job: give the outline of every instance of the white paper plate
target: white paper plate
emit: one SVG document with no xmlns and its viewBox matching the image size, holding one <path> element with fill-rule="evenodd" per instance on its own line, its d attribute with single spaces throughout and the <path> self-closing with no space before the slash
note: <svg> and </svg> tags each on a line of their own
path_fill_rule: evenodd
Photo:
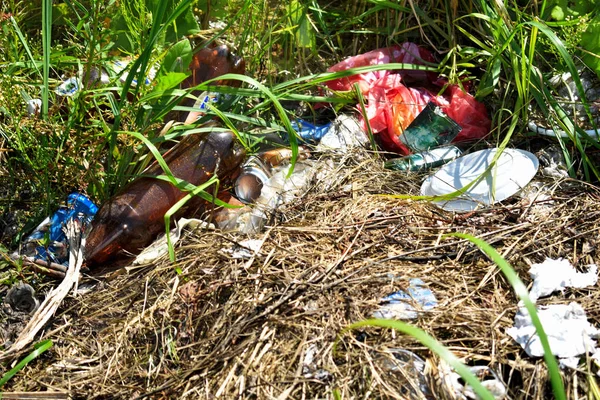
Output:
<svg viewBox="0 0 600 400">
<path fill-rule="evenodd" d="M 515 194 L 527 184 L 536 174 L 539 164 L 538 159 L 530 152 L 514 149 L 505 149 L 491 170 L 464 194 L 451 200 L 438 201 L 434 202 L 444 209 L 450 211 L 467 212 L 486 205 L 490 205 L 503 200 Z M 480 151 L 466 155 L 447 164 L 424 181 L 421 187 L 421 194 L 427 196 L 436 196 L 449 194 L 463 188 L 479 177 L 491 164 L 498 149 L 494 148 Z"/>
</svg>

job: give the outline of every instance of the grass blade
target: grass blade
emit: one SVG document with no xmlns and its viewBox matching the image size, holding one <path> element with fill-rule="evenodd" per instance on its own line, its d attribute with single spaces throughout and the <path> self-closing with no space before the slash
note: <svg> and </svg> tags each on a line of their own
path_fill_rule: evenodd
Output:
<svg viewBox="0 0 600 400">
<path fill-rule="evenodd" d="M 0 380 L 0 389 L 16 374 L 22 369 L 30 362 L 49 349 L 53 346 L 53 342 L 49 339 L 37 343 L 34 347 L 34 350 L 29 355 L 19 362 L 16 366 L 6 373 L 4 375 Z"/>
<path fill-rule="evenodd" d="M 18 38 L 26 52 L 34 67 L 43 80 L 43 76 L 38 67 L 37 64 L 36 60 L 34 58 L 30 48 L 26 40 L 15 19 L 11 15 L 10 20 L 16 33 Z"/>
<path fill-rule="evenodd" d="M 552 353 L 546 333 L 537 314 L 536 307 L 529 297 L 527 289 L 515 271 L 510 265 L 493 247 L 483 240 L 464 233 L 453 233 L 444 236 L 453 236 L 469 240 L 476 245 L 497 264 L 500 269 L 514 289 L 517 296 L 524 303 L 544 349 L 544 356 L 548 369 L 555 398 L 559 400 L 565 400 L 566 396 L 563 383 L 555 356 Z"/>
<path fill-rule="evenodd" d="M 51 43 L 52 17 L 52 0 L 43 0 L 42 5 L 42 34 L 43 56 L 43 75 L 42 98 L 42 109 L 41 111 L 43 120 L 48 118 L 49 92 L 49 71 L 50 65 Z"/>
<path fill-rule="evenodd" d="M 394 320 L 374 319 L 369 319 L 352 324 L 344 329 L 338 336 L 334 344 L 333 351 L 335 352 L 336 348 L 341 336 L 345 333 L 351 330 L 367 326 L 386 328 L 390 328 L 411 336 L 435 353 L 452 367 L 473 389 L 480 398 L 486 400 L 494 400 L 494 396 L 487 390 L 465 364 L 464 364 L 451 352 L 434 338 L 422 330 L 404 322 Z"/>
</svg>

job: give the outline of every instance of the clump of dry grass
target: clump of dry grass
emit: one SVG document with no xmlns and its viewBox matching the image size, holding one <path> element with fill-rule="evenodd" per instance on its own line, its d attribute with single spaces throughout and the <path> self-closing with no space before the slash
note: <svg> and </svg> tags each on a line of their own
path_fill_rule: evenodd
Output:
<svg viewBox="0 0 600 400">
<path fill-rule="evenodd" d="M 343 327 L 371 316 L 385 295 L 406 288 L 410 278 L 421 278 L 437 297 L 440 304 L 414 322 L 472 365 L 490 365 L 506 383 L 511 398 L 546 398 L 551 394 L 543 361 L 528 358 L 504 331 L 511 325 L 518 304 L 510 286 L 495 265 L 470 244 L 457 238 L 442 239 L 443 233 L 468 232 L 493 244 L 508 259 L 526 282 L 528 266 L 547 257 L 566 257 L 577 266 L 598 261 L 598 190 L 575 183 L 544 182 L 551 190 L 551 198 L 537 204 L 518 197 L 488 209 L 464 215 L 447 213 L 426 202 L 401 201 L 383 197 L 382 193 L 417 194 L 422 176 L 384 170 L 377 158 L 349 156 L 337 160 L 334 184 L 317 183 L 303 196 L 274 214 L 266 229 L 252 238 L 264 241 L 259 251 L 242 260 L 222 251 L 248 238 L 234 232 L 191 232 L 178 249 L 179 276 L 166 256 L 152 265 L 126 269 L 103 278 L 88 278 L 92 291 L 69 299 L 47 329 L 55 346 L 13 380 L 11 390 L 56 390 L 69 392 L 74 398 L 332 398 L 335 389 L 344 398 L 418 398 L 421 386 L 413 371 L 405 365 L 391 370 L 392 349 L 408 349 L 427 361 L 426 375 L 431 398 L 447 398 L 439 379 L 439 360 L 415 340 L 390 330 L 371 328 L 343 335 L 337 353 L 332 352 L 333 343 Z M 567 290 L 563 301 L 578 300 L 596 324 L 600 315 L 598 290 L 590 289 Z M 570 398 L 588 392 L 586 372 L 564 371 Z"/>
</svg>

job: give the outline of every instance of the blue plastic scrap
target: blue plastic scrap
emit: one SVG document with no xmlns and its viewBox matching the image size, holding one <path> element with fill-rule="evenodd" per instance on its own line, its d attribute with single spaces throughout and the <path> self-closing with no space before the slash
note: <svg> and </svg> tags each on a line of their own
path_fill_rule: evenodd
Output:
<svg viewBox="0 0 600 400">
<path fill-rule="evenodd" d="M 301 119 L 296 120 L 291 122 L 292 128 L 296 131 L 303 142 L 314 144 L 319 143 L 320 141 L 330 129 L 331 123 L 328 123 L 324 125 L 315 125 Z"/>
<path fill-rule="evenodd" d="M 89 198 L 82 194 L 76 193 L 71 193 L 67 199 L 67 206 L 59 208 L 52 216 L 45 219 L 26 240 L 25 249 L 25 253 L 29 256 L 46 261 L 50 261 L 59 264 L 68 265 L 68 242 L 65 234 L 63 228 L 69 220 L 76 219 L 83 225 L 89 224 L 98 210 L 98 208 Z M 47 246 L 40 244 L 45 241 Z"/>
<path fill-rule="evenodd" d="M 388 319 L 396 319 L 400 320 L 417 319 L 419 312 L 427 311 L 436 307 L 438 302 L 431 290 L 427 288 L 422 280 L 418 278 L 414 278 L 409 281 L 409 286 L 406 292 L 401 290 L 393 293 L 383 298 L 381 307 L 373 313 L 373 318 Z"/>
</svg>

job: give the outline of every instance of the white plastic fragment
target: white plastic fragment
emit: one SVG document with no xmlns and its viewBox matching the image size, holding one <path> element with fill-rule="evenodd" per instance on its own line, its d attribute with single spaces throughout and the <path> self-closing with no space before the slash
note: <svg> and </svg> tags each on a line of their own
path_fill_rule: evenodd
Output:
<svg viewBox="0 0 600 400">
<path fill-rule="evenodd" d="M 42 100 L 37 98 L 36 99 L 32 99 L 27 102 L 27 112 L 29 116 L 39 115 L 42 107 Z"/>
<path fill-rule="evenodd" d="M 369 140 L 357 119 L 351 115 L 341 114 L 332 122 L 331 126 L 327 132 L 322 138 L 317 148 L 318 151 L 329 150 L 337 150 L 343 152 L 355 147 L 367 147 L 369 144 Z"/>
<path fill-rule="evenodd" d="M 559 358 L 569 358 L 596 351 L 596 343 L 594 339 L 598 337 L 600 332 L 587 321 L 586 314 L 581 305 L 572 301 L 569 305 L 560 304 L 538 307 L 537 312 L 549 342 L 552 353 Z M 543 357 L 544 351 L 540 339 L 526 309 L 521 307 L 515 317 L 515 326 L 508 329 L 506 333 L 519 343 L 530 357 Z M 568 365 L 570 360 L 566 360 Z"/>
<path fill-rule="evenodd" d="M 420 312 L 431 310 L 437 306 L 437 300 L 434 294 L 427 288 L 422 280 L 418 278 L 410 279 L 410 282 L 407 291 L 398 291 L 383 298 L 381 307 L 373 313 L 373 318 L 404 320 L 416 319 Z"/>
<path fill-rule="evenodd" d="M 327 371 L 321 368 L 318 368 L 317 364 L 315 360 L 315 356 L 319 353 L 319 349 L 316 343 L 311 343 L 308 347 L 305 353 L 302 363 L 302 373 L 305 379 L 316 379 L 321 381 L 325 381 L 331 379 L 331 374 Z"/>
<path fill-rule="evenodd" d="M 265 240 L 257 239 L 249 239 L 238 242 L 230 248 L 225 248 L 221 250 L 224 254 L 228 254 L 234 259 L 239 259 L 246 260 L 251 259 L 253 255 L 260 251 Z"/>
<path fill-rule="evenodd" d="M 135 265 L 147 264 L 168 253 L 168 245 L 166 235 L 162 234 L 149 246 L 144 249 L 135 259 L 131 264 Z M 182 218 L 176 222 L 176 227 L 170 231 L 170 235 L 171 243 L 174 245 L 180 240 L 182 231 L 186 227 L 193 229 L 197 228 L 206 229 L 215 229 L 214 225 L 198 219 L 190 219 Z"/>
<path fill-rule="evenodd" d="M 532 265 L 529 272 L 534 281 L 529 296 L 534 303 L 541 297 L 550 295 L 556 291 L 563 292 L 566 287 L 583 288 L 597 284 L 597 267 L 595 264 L 589 265 L 586 273 L 578 273 L 568 260 L 560 258 L 555 260 L 548 258 L 542 263 Z"/>
<path fill-rule="evenodd" d="M 79 91 L 81 85 L 79 79 L 75 77 L 71 77 L 64 81 L 55 89 L 55 93 L 60 96 L 70 97 Z"/>
</svg>

